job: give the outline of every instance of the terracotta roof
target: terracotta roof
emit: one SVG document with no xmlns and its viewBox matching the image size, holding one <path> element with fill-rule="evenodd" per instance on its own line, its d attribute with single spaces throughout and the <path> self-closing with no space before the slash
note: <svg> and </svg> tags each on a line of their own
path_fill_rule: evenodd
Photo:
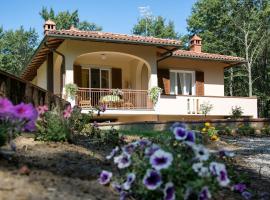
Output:
<svg viewBox="0 0 270 200">
<path fill-rule="evenodd" d="M 106 32 L 94 31 L 83 31 L 75 29 L 71 29 L 69 30 L 52 30 L 48 31 L 47 35 L 50 36 L 56 36 L 58 35 L 63 37 L 64 36 L 79 38 L 92 39 L 100 40 L 119 41 L 131 43 L 143 43 L 148 44 L 176 46 L 179 47 L 181 46 L 181 41 L 179 40 L 168 39 L 164 39 L 152 37 L 148 37 L 136 35 L 119 34 Z"/>
<path fill-rule="evenodd" d="M 244 63 L 245 61 L 245 59 L 240 57 L 228 56 L 227 55 L 215 54 L 199 52 L 190 51 L 182 50 L 178 50 L 173 52 L 173 56 L 178 57 L 189 58 L 193 58 L 209 60 L 227 61 L 231 61 L 242 62 Z"/>
</svg>

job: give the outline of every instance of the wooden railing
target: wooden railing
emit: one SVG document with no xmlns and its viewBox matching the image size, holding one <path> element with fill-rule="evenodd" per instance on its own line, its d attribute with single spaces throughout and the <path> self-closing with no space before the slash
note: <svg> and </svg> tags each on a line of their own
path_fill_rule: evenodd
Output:
<svg viewBox="0 0 270 200">
<path fill-rule="evenodd" d="M 77 95 L 76 100 L 77 105 L 83 108 L 92 108 L 97 106 L 106 105 L 107 110 L 108 109 L 153 109 L 153 105 L 149 97 L 148 92 L 147 90 L 143 90 L 121 89 L 108 89 L 86 88 L 79 88 Z"/>
<path fill-rule="evenodd" d="M 51 93 L 37 86 L 36 86 L 29 82 L 15 76 L 6 72 L 0 70 L 0 97 L 6 97 L 10 99 L 14 104 L 17 104 L 21 102 L 30 103 L 31 103 L 35 106 L 42 105 L 48 105 L 48 107 L 52 108 L 57 106 L 61 109 L 63 109 L 68 103 L 68 102 L 61 98 L 61 97 Z"/>
</svg>

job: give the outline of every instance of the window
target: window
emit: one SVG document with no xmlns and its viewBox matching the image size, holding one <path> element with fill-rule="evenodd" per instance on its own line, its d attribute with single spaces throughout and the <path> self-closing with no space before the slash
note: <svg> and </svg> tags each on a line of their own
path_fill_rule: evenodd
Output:
<svg viewBox="0 0 270 200">
<path fill-rule="evenodd" d="M 195 93 L 195 72 L 193 71 L 172 70 L 170 70 L 170 71 L 170 94 L 177 95 L 194 95 Z"/>
<path fill-rule="evenodd" d="M 83 69 L 82 70 L 82 87 L 91 88 L 110 88 L 111 86 L 111 71 L 110 69 L 100 68 L 85 68 Z"/>
</svg>

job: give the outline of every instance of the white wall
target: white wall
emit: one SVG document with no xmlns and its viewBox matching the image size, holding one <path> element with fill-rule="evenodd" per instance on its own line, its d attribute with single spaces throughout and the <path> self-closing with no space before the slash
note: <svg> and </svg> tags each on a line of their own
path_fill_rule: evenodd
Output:
<svg viewBox="0 0 270 200">
<path fill-rule="evenodd" d="M 37 86 L 38 86 L 44 89 L 47 89 L 47 62 L 45 61 L 40 67 L 37 71 L 36 82 Z"/>
</svg>

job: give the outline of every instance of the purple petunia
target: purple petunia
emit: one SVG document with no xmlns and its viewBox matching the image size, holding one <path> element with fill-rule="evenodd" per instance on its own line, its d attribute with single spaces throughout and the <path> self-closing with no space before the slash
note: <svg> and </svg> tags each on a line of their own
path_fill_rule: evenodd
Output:
<svg viewBox="0 0 270 200">
<path fill-rule="evenodd" d="M 145 155 L 146 157 L 150 157 L 152 155 L 158 150 L 161 148 L 156 144 L 151 144 L 153 145 L 145 149 Z"/>
<path fill-rule="evenodd" d="M 209 167 L 211 174 L 217 176 L 217 181 L 218 181 L 220 186 L 224 187 L 228 185 L 230 182 L 230 180 L 229 180 L 226 168 L 224 164 L 215 162 L 211 162 Z"/>
<path fill-rule="evenodd" d="M 174 129 L 178 127 L 185 129 L 187 128 L 185 124 L 184 123 L 176 122 L 170 127 L 170 131 L 173 132 L 174 132 Z"/>
<path fill-rule="evenodd" d="M 136 149 L 137 145 L 137 143 L 131 143 L 126 145 L 122 148 L 123 152 L 125 152 L 127 154 L 131 155 Z"/>
<path fill-rule="evenodd" d="M 245 200 L 250 200 L 252 198 L 252 194 L 250 192 L 244 191 L 245 192 L 241 192 L 243 193 L 241 194 Z"/>
<path fill-rule="evenodd" d="M 143 183 L 148 190 L 154 190 L 158 188 L 162 183 L 161 175 L 160 172 L 152 169 L 148 169 L 143 179 Z"/>
<path fill-rule="evenodd" d="M 21 103 L 19 104 L 14 106 L 12 110 L 12 115 L 13 113 L 14 117 L 18 118 L 20 120 L 36 120 L 38 116 L 37 110 L 34 108 L 32 104 L 27 104 Z"/>
<path fill-rule="evenodd" d="M 129 190 L 131 187 L 131 186 L 135 180 L 136 176 L 134 173 L 129 173 L 127 176 L 127 178 L 125 182 L 123 183 L 123 187 L 125 190 Z"/>
<path fill-rule="evenodd" d="M 164 198 L 162 199 L 167 200 L 175 200 L 175 189 L 173 183 L 170 182 L 165 185 L 165 189 L 163 190 L 164 196 Z"/>
<path fill-rule="evenodd" d="M 207 200 L 211 199 L 211 194 L 208 188 L 209 187 L 203 187 L 199 194 L 199 195 L 198 199 L 201 200 Z"/>
<path fill-rule="evenodd" d="M 154 169 L 159 170 L 168 168 L 171 164 L 173 160 L 173 158 L 172 154 L 164 151 L 160 149 L 156 151 L 155 152 L 150 158 L 150 163 Z"/>
<path fill-rule="evenodd" d="M 192 131 L 188 131 L 186 136 L 185 141 L 186 143 L 191 145 L 195 143 L 195 138 L 196 140 L 195 135 L 196 134 Z"/>
<path fill-rule="evenodd" d="M 231 152 L 224 150 L 220 150 L 219 152 L 219 156 L 222 157 L 233 157 L 236 155 L 232 152 Z"/>
<path fill-rule="evenodd" d="M 6 98 L 0 98 L 0 117 L 1 115 L 5 115 L 5 116 L 11 112 L 13 108 L 13 104 Z"/>
<path fill-rule="evenodd" d="M 152 144 L 151 143 L 149 140 L 145 139 L 142 139 L 138 141 L 138 144 L 141 149 L 142 149 Z"/>
<path fill-rule="evenodd" d="M 114 148 L 108 156 L 106 156 L 106 159 L 109 160 L 114 157 L 117 152 L 119 151 L 119 147 L 118 146 Z"/>
<path fill-rule="evenodd" d="M 233 190 L 241 193 L 245 191 L 247 189 L 246 185 L 242 183 L 237 183 L 239 184 L 236 184 L 233 186 Z"/>
<path fill-rule="evenodd" d="M 209 156 L 209 152 L 207 148 L 206 148 L 202 145 L 198 144 L 200 145 L 193 145 L 192 147 L 195 154 L 196 159 L 198 159 L 200 161 L 204 161 L 208 160 Z"/>
<path fill-rule="evenodd" d="M 104 170 L 103 170 L 100 175 L 99 179 L 99 183 L 103 185 L 105 185 L 109 183 L 112 177 L 112 173 L 108 171 Z"/>
<path fill-rule="evenodd" d="M 36 126 L 35 121 L 31 120 L 32 121 L 27 122 L 24 127 L 24 131 L 28 132 L 32 132 L 36 130 Z"/>
<path fill-rule="evenodd" d="M 203 163 L 199 162 L 201 163 L 194 163 L 192 166 L 192 168 L 199 176 L 204 177 L 209 177 L 210 174 L 208 168 L 203 166 Z"/>
<path fill-rule="evenodd" d="M 122 154 L 116 157 L 114 157 L 114 163 L 117 164 L 119 169 L 122 169 L 130 166 L 131 162 L 131 160 L 130 155 L 126 153 L 122 153 Z"/>
<path fill-rule="evenodd" d="M 181 141 L 185 140 L 187 136 L 187 132 L 186 129 L 185 129 L 181 127 L 178 127 L 174 128 L 173 132 L 176 140 L 180 140 Z"/>
<path fill-rule="evenodd" d="M 114 190 L 119 193 L 123 190 L 122 185 L 121 185 L 117 182 L 112 182 L 112 184 L 111 185 Z"/>
</svg>

